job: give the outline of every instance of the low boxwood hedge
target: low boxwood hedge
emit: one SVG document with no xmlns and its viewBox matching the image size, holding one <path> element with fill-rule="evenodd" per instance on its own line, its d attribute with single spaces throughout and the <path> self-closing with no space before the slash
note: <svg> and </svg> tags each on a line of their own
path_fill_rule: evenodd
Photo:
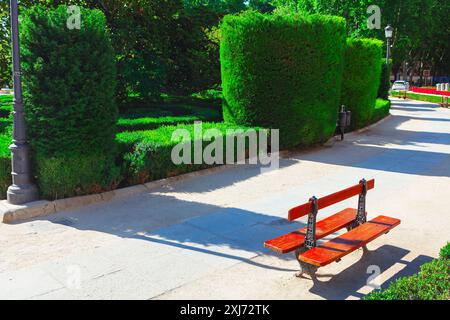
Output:
<svg viewBox="0 0 450 320">
<path fill-rule="evenodd" d="M 6 199 L 6 193 L 7 189 L 11 183 L 11 153 L 9 149 L 9 145 L 13 142 L 12 141 L 11 135 L 7 134 L 0 134 L 0 200 Z"/>
<path fill-rule="evenodd" d="M 12 102 L 13 98 L 12 95 L 0 95 L 0 200 L 6 199 L 6 193 L 7 189 L 11 183 L 11 151 L 8 149 L 12 142 L 12 118 L 11 114 L 12 106 Z"/>
<path fill-rule="evenodd" d="M 193 141 L 200 141 L 199 137 L 194 137 L 194 124 L 180 124 L 176 126 L 164 126 L 154 130 L 127 132 L 120 133 L 116 136 L 119 147 L 119 151 L 123 165 L 122 169 L 124 180 L 123 185 L 130 185 L 177 175 L 188 172 L 194 171 L 211 166 L 210 164 L 194 164 L 193 142 L 191 145 L 191 164 L 174 164 L 171 158 L 172 150 L 180 141 L 172 141 L 172 133 L 178 129 L 186 129 Z M 223 123 L 202 123 L 202 128 L 203 132 L 209 129 L 217 129 L 223 139 L 227 136 L 227 129 L 248 130 L 248 127 L 241 126 Z M 202 141 L 202 148 L 211 143 L 210 141 Z M 224 142 L 223 154 L 225 154 L 226 143 Z M 244 148 L 248 149 L 248 140 Z"/>
<path fill-rule="evenodd" d="M 172 112 L 170 108 L 159 111 L 155 110 L 134 110 L 134 112 L 121 115 L 118 120 L 117 126 L 119 132 L 127 131 L 150 130 L 163 126 L 192 123 L 196 121 L 220 121 L 222 118 L 220 113 L 216 110 L 207 108 L 190 106 L 192 107 L 183 109 L 182 115 L 176 115 L 178 112 Z"/>
<path fill-rule="evenodd" d="M 403 277 L 398 279 L 389 285 L 387 289 L 375 291 L 365 297 L 365 300 L 450 300 L 450 242 L 441 250 L 439 259 L 427 263 L 421 266 L 419 273 L 408 277 Z"/>
<path fill-rule="evenodd" d="M 417 100 L 422 101 L 433 103 L 441 103 L 444 101 L 443 100 L 442 96 L 432 95 L 422 94 L 410 92 L 406 92 L 406 98 L 413 100 Z M 395 97 L 399 97 L 403 98 L 405 94 L 404 92 L 394 91 L 390 93 Z"/>
<path fill-rule="evenodd" d="M 382 99 L 380 99 L 380 98 L 376 100 L 376 103 L 372 118 L 372 122 L 376 122 L 384 118 L 388 115 L 389 115 L 391 105 L 391 101 Z"/>
</svg>

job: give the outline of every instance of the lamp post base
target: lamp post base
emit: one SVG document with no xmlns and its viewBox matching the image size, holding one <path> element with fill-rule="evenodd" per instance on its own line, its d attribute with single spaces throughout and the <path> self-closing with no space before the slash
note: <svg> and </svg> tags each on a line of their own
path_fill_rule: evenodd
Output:
<svg viewBox="0 0 450 320">
<path fill-rule="evenodd" d="M 7 191 L 7 201 L 12 204 L 17 205 L 19 205 L 38 200 L 38 191 L 37 187 L 33 184 L 29 184 L 21 186 L 19 186 L 12 184 L 14 185 L 9 186 L 9 187 Z"/>
</svg>

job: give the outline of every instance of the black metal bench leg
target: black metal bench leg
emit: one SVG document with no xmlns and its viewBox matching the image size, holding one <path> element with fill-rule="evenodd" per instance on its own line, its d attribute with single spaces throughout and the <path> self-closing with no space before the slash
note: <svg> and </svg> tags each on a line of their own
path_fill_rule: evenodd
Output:
<svg viewBox="0 0 450 320">
<path fill-rule="evenodd" d="M 305 274 L 309 274 L 314 281 L 316 279 L 316 275 L 317 267 L 304 262 L 299 259 L 300 254 L 301 254 L 307 251 L 308 249 L 304 247 L 300 248 L 295 251 L 295 256 L 299 264 L 300 268 L 299 272 L 296 273 L 295 276 L 301 278 Z"/>
</svg>

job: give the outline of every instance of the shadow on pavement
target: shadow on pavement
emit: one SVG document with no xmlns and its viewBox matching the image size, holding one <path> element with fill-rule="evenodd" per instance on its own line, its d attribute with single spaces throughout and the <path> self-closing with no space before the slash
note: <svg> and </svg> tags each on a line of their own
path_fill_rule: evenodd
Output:
<svg viewBox="0 0 450 320">
<path fill-rule="evenodd" d="M 384 289 L 393 281 L 401 277 L 411 275 L 418 272 L 421 265 L 432 260 L 432 257 L 420 255 L 410 262 L 403 259 L 410 251 L 390 245 L 384 245 L 373 251 L 370 251 L 362 256 L 360 260 L 356 262 L 351 266 L 338 274 L 331 276 L 330 280 L 326 281 L 322 281 L 319 279 L 329 276 L 320 273 L 320 268 L 318 275 L 318 280 L 314 281 L 314 285 L 309 291 L 326 299 L 337 300 L 342 300 L 351 297 L 363 298 L 366 294 L 360 293 L 357 291 L 367 285 L 368 279 L 374 273 L 370 267 L 379 267 L 381 274 L 391 267 L 396 264 L 401 264 L 405 266 L 401 271 L 388 279 L 381 278 L 382 283 L 381 288 Z"/>
</svg>

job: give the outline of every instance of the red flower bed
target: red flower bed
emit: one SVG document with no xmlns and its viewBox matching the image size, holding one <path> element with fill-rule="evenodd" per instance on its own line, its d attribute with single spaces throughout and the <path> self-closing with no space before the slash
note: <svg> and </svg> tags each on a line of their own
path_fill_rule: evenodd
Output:
<svg viewBox="0 0 450 320">
<path fill-rule="evenodd" d="M 437 91 L 436 89 L 420 88 L 411 88 L 410 91 L 418 93 L 432 94 L 437 95 L 441 95 L 450 96 L 450 91 Z"/>
</svg>

